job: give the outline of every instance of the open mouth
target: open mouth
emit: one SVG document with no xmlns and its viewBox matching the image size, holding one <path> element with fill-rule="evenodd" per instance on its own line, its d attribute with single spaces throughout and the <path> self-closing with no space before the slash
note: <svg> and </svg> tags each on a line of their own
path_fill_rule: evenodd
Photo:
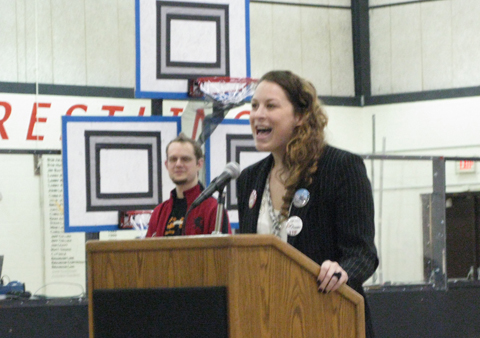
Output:
<svg viewBox="0 0 480 338">
<path fill-rule="evenodd" d="M 272 128 L 262 127 L 257 127 L 256 130 L 257 135 L 265 135 L 269 134 L 272 130 Z"/>
</svg>

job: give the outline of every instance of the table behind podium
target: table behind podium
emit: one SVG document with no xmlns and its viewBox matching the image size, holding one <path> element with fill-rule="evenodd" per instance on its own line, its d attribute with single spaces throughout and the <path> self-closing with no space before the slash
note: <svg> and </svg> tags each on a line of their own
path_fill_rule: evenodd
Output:
<svg viewBox="0 0 480 338">
<path fill-rule="evenodd" d="M 143 337 L 151 335 L 173 337 L 209 337 L 200 333 L 199 323 L 204 323 L 207 332 L 217 329 L 212 337 L 242 338 L 247 337 L 290 337 L 361 338 L 365 336 L 364 302 L 362 296 L 347 286 L 343 286 L 336 292 L 322 294 L 317 291 L 316 278 L 320 270 L 320 266 L 288 244 L 271 235 L 222 235 L 218 236 L 191 236 L 167 238 L 152 238 L 139 240 L 101 241 L 88 241 L 87 246 L 89 313 L 89 323 L 90 337 L 119 337 L 111 331 L 120 324 L 130 326 L 128 337 L 144 329 Z M 171 318 L 191 318 L 170 328 Z M 123 307 L 124 310 L 109 315 L 105 310 Z M 190 309 L 181 304 L 193 303 Z M 132 320 L 134 310 L 139 319 Z"/>
</svg>

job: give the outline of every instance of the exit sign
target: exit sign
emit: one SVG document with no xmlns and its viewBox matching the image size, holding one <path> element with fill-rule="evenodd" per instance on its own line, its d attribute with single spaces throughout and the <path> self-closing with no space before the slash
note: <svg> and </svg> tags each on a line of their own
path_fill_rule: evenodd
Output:
<svg viewBox="0 0 480 338">
<path fill-rule="evenodd" d="M 464 160 L 462 161 L 457 161 L 456 168 L 456 172 L 459 173 L 473 173 L 476 171 L 475 168 L 475 161 Z"/>
</svg>

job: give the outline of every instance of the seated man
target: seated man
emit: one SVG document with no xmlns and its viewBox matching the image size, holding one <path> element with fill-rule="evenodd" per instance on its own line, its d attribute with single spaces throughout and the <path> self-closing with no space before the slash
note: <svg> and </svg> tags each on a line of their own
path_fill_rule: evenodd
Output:
<svg viewBox="0 0 480 338">
<path fill-rule="evenodd" d="M 217 206 L 216 198 L 210 197 L 197 207 L 190 211 L 185 221 L 185 215 L 188 209 L 204 188 L 198 180 L 198 174 L 202 167 L 204 162 L 202 150 L 198 143 L 181 133 L 178 137 L 173 140 L 167 145 L 166 152 L 167 157 L 165 164 L 171 179 L 177 187 L 171 191 L 171 197 L 156 207 L 150 219 L 149 226 L 146 237 L 174 236 L 183 235 L 211 234 L 215 229 Z M 224 213 L 222 228 L 222 233 L 231 233 L 230 225 L 228 219 L 228 215 Z"/>
</svg>

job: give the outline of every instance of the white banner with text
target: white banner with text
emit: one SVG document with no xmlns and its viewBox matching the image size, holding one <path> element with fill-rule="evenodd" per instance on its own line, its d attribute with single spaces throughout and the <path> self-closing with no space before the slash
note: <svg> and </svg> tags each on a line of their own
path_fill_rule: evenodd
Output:
<svg viewBox="0 0 480 338">
<path fill-rule="evenodd" d="M 0 149 L 17 150 L 61 150 L 61 116 L 65 115 L 88 116 L 151 116 L 151 105 L 150 100 L 142 99 L 102 98 L 44 95 L 21 94 L 0 94 Z"/>
</svg>

